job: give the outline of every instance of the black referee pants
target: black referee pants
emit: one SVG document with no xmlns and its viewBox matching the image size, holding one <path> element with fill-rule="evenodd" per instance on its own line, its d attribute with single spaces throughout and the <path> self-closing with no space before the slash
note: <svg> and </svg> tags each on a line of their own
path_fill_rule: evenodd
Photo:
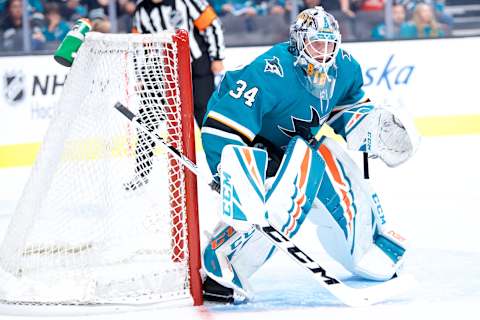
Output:
<svg viewBox="0 0 480 320">
<path fill-rule="evenodd" d="M 204 53 L 200 58 L 192 62 L 192 76 L 193 88 L 194 110 L 194 116 L 198 126 L 201 128 L 206 111 L 208 102 L 210 97 L 214 90 L 214 76 L 211 70 L 211 62 L 208 54 Z"/>
</svg>

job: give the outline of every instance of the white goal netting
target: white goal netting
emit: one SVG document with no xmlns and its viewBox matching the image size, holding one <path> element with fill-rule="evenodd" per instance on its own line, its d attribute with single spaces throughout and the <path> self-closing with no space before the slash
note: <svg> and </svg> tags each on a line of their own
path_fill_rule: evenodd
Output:
<svg viewBox="0 0 480 320">
<path fill-rule="evenodd" d="M 55 116 L 52 120 L 28 182 L 10 224 L 0 251 L 0 299 L 5 303 L 65 304 L 125 304 L 150 303 L 179 299 L 191 299 L 188 262 L 186 207 L 186 192 L 185 183 L 183 167 L 143 134 L 135 129 L 113 106 L 118 100 L 140 117 L 146 125 L 183 152 L 181 106 L 177 69 L 177 44 L 170 33 L 158 35 L 107 35 L 89 33 L 69 73 Z"/>
</svg>

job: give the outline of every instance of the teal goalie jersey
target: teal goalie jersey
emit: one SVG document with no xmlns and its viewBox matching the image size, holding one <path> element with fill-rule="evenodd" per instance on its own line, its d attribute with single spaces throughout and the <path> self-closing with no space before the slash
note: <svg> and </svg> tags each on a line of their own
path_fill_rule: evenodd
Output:
<svg viewBox="0 0 480 320">
<path fill-rule="evenodd" d="M 240 70 L 227 72 L 219 87 L 210 99 L 202 130 L 202 142 L 211 171 L 216 173 L 223 147 L 228 144 L 240 144 L 253 145 L 256 138 L 261 137 L 267 140 L 276 149 L 283 150 L 291 138 L 298 135 L 308 140 L 315 135 L 324 123 L 328 122 L 338 134 L 343 134 L 343 126 L 341 117 L 336 116 L 349 107 L 364 99 L 363 82 L 361 68 L 354 58 L 345 51 L 340 50 L 334 65 L 328 70 L 328 77 L 317 77 L 313 73 L 308 77 L 308 72 L 294 65 L 295 57 L 288 51 L 288 43 L 281 43 L 273 47 Z M 311 82 L 321 84 L 314 86 Z"/>
</svg>

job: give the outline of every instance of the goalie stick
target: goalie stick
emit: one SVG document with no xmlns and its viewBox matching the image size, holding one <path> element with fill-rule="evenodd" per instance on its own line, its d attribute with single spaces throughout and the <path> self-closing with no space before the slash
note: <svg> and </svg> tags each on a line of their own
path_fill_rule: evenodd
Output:
<svg viewBox="0 0 480 320">
<path fill-rule="evenodd" d="M 358 288 L 351 287 L 338 280 L 334 275 L 303 251 L 290 239 L 284 235 L 266 220 L 252 226 L 270 240 L 274 246 L 285 252 L 288 256 L 310 273 L 317 282 L 342 302 L 349 306 L 365 306 L 384 301 L 409 289 L 415 284 L 414 278 L 409 275 L 397 276 L 389 280 L 373 286 Z M 164 148 L 196 175 L 204 180 L 208 185 L 209 179 L 202 176 L 197 166 L 179 151 L 158 135 L 145 127 L 142 122 L 141 119 L 119 102 L 114 107 L 124 116 L 131 121 L 134 126 L 149 136 L 156 142 Z"/>
</svg>

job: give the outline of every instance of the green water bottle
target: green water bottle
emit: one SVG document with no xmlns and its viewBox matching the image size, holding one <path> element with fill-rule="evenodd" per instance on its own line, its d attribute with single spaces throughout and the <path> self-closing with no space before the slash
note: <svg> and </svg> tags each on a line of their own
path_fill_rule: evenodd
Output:
<svg viewBox="0 0 480 320">
<path fill-rule="evenodd" d="M 82 19 L 78 19 L 72 28 L 67 34 L 60 45 L 57 49 L 54 55 L 54 59 L 63 66 L 70 67 L 72 64 L 78 50 L 84 41 L 85 40 L 85 36 L 92 28 L 91 21 L 85 18 L 80 18 Z"/>
</svg>

